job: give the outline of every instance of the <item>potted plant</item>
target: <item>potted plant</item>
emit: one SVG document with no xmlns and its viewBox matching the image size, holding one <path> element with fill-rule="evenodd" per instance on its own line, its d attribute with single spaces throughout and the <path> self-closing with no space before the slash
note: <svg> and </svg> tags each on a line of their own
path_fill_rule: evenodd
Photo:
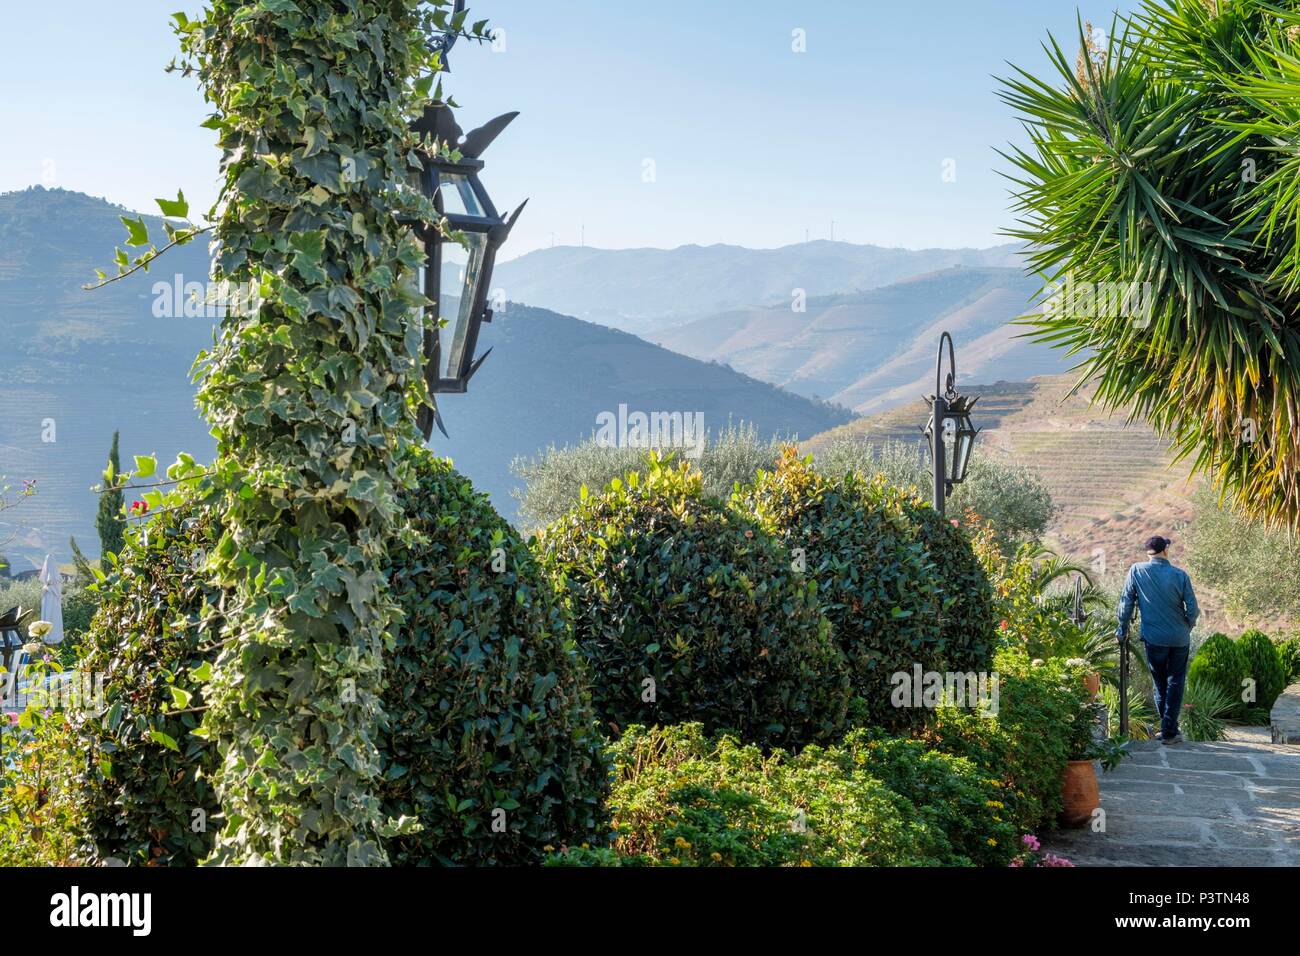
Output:
<svg viewBox="0 0 1300 956">
<path fill-rule="evenodd" d="M 1087 692 L 1090 701 L 1095 701 L 1100 691 L 1101 683 L 1101 675 L 1099 671 L 1095 670 L 1087 659 L 1081 658 L 1071 658 L 1066 663 L 1078 667 L 1082 672 L 1082 679 L 1083 685 Z"/>
<path fill-rule="evenodd" d="M 1065 826 L 1077 827 L 1086 825 L 1100 806 L 1100 794 L 1094 762 L 1100 761 L 1104 770 L 1113 769 L 1124 755 L 1123 746 L 1119 741 L 1097 736 L 1097 729 L 1100 723 L 1101 705 L 1092 699 L 1081 700 L 1081 706 L 1070 726 L 1070 756 L 1063 771 L 1061 784 L 1062 806 L 1060 820 Z"/>
</svg>

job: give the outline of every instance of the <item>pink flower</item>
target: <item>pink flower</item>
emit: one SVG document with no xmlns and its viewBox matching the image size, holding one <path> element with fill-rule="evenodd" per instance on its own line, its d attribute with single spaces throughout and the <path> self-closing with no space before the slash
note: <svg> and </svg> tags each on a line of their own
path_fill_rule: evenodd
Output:
<svg viewBox="0 0 1300 956">
<path fill-rule="evenodd" d="M 1073 868 L 1074 864 L 1067 859 L 1051 853 L 1045 854 L 1039 865 L 1043 867 L 1066 867 Z"/>
<path fill-rule="evenodd" d="M 1033 834 L 1024 834 L 1021 841 L 1032 851 L 1037 852 L 1042 847 L 1039 841 Z"/>
<path fill-rule="evenodd" d="M 959 527 L 959 521 L 956 519 L 951 519 L 950 523 L 954 527 Z"/>
<path fill-rule="evenodd" d="M 1019 868 L 1024 866 L 1023 860 L 1019 858 L 1015 858 L 1009 863 L 1009 867 L 1014 867 Z"/>
</svg>

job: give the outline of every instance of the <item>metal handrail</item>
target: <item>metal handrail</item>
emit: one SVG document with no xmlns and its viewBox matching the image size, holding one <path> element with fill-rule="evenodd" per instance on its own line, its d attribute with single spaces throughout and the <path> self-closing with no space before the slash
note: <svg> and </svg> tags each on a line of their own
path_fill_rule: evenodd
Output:
<svg viewBox="0 0 1300 956">
<path fill-rule="evenodd" d="M 1120 707 L 1119 728 L 1120 736 L 1126 739 L 1129 735 L 1129 719 L 1128 684 L 1129 652 L 1128 637 L 1119 640 L 1120 654 L 1119 683 L 1119 703 Z"/>
</svg>

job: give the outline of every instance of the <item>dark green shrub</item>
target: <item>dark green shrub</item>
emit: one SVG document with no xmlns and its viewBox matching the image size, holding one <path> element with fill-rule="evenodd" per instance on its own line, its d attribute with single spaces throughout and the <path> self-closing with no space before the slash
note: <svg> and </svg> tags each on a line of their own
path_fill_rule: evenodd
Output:
<svg viewBox="0 0 1300 956">
<path fill-rule="evenodd" d="M 994 631 L 991 588 L 966 538 L 924 503 L 889 485 L 882 476 L 870 481 L 852 472 L 834 479 L 821 476 L 788 447 L 774 471 L 763 473 L 733 496 L 732 508 L 753 517 L 787 546 L 794 561 L 803 563 L 818 586 L 817 594 L 852 671 L 853 688 L 862 708 L 854 717 L 876 726 L 900 730 L 923 722 L 924 709 L 894 706 L 891 677 L 898 673 L 911 676 L 916 663 L 926 672 L 985 672 L 989 669 Z"/>
<path fill-rule="evenodd" d="M 97 591 L 75 584 L 63 593 L 61 606 L 65 636 L 65 643 L 77 644 L 89 628 L 91 620 L 98 607 L 99 596 Z"/>
<path fill-rule="evenodd" d="M 396 863 L 488 863 L 539 860 L 548 841 L 586 833 L 596 818 L 604 775 L 594 723 L 558 602 L 516 534 L 449 464 L 421 454 L 416 467 L 418 485 L 403 498 L 417 534 L 395 548 L 390 580 L 406 619 L 393 631 L 393 645 L 386 659 L 384 703 L 391 721 L 381 742 L 385 779 L 380 787 L 388 816 L 418 818 L 424 830 L 391 838 L 390 857 Z M 83 667 L 104 674 L 105 712 L 81 716 L 79 730 L 88 750 L 82 783 L 97 854 L 153 864 L 191 864 L 205 857 L 212 847 L 212 826 L 195 831 L 196 819 L 210 820 L 217 810 L 207 780 L 215 762 L 212 746 L 192 734 L 203 699 L 203 682 L 220 634 L 219 594 L 202 582 L 195 558 L 218 538 L 211 514 L 177 503 L 149 520 L 147 537 L 132 531 L 100 590 L 102 603 L 85 642 Z M 492 832 L 493 810 L 504 810 L 504 832 Z"/>
<path fill-rule="evenodd" d="M 1287 675 L 1276 646 L 1263 631 L 1252 629 L 1242 634 L 1236 643 L 1246 665 L 1247 675 L 1255 681 L 1255 707 L 1268 711 L 1287 684 Z"/>
<path fill-rule="evenodd" d="M 580 661 L 556 595 L 518 535 L 450 464 L 423 451 L 416 453 L 417 486 L 406 493 L 406 513 L 418 538 L 391 548 L 390 584 L 406 618 L 394 631 L 395 645 L 385 667 L 383 702 L 389 724 L 380 741 L 385 773 L 380 792 L 387 817 L 416 816 L 424 829 L 389 840 L 388 853 L 393 864 L 519 864 L 543 860 L 546 845 L 582 841 L 596 828 L 607 773 Z"/>
<path fill-rule="evenodd" d="M 958 519 L 942 517 L 927 502 L 914 498 L 905 498 L 906 511 L 919 528 L 921 542 L 934 566 L 941 597 L 938 631 L 944 669 L 952 671 L 986 670 L 990 665 L 997 642 L 995 636 L 996 619 L 991 585 Z"/>
<path fill-rule="evenodd" d="M 904 866 L 963 862 L 951 848 L 942 830 L 842 749 L 810 746 L 794 757 L 779 751 L 769 755 L 728 735 L 712 742 L 697 723 L 655 728 L 631 727 L 611 746 L 615 768 L 610 800 L 615 854 L 588 851 L 576 855 L 581 862 L 602 865 L 613 863 L 694 866 Z"/>
<path fill-rule="evenodd" d="M 1061 777 L 1080 736 L 1076 722 L 1090 716 L 1080 670 L 1057 658 L 1034 664 L 1021 650 L 1003 649 L 995 654 L 994 666 L 1000 680 L 996 716 L 950 707 L 940 708 L 933 725 L 925 730 L 923 739 L 938 750 L 967 758 L 1002 783 L 1007 815 L 1023 833 L 1032 833 L 1044 826 L 1052 826 L 1061 808 Z"/>
<path fill-rule="evenodd" d="M 812 582 L 792 569 L 786 551 L 754 525 L 702 495 L 700 474 L 650 455 L 644 476 L 631 472 L 625 481 L 614 480 L 604 494 L 586 496 L 579 506 L 543 532 L 537 543 L 544 564 L 567 597 L 580 649 L 589 662 L 594 700 L 600 718 L 616 732 L 630 724 L 701 722 L 709 733 L 732 730 L 749 742 L 787 746 L 832 739 L 843 726 L 849 694 L 848 672 L 831 636 L 830 623 L 820 614 Z"/>
<path fill-rule="evenodd" d="M 1286 687 L 1300 679 L 1300 636 L 1294 636 L 1280 641 L 1277 645 L 1279 660 L 1286 678 Z"/>
<path fill-rule="evenodd" d="M 206 667 L 213 661 L 221 630 L 220 593 L 206 584 L 196 567 L 217 538 L 215 517 L 207 510 L 185 508 L 178 502 L 154 515 L 144 527 L 129 530 L 116 558 L 105 555 L 106 580 L 98 584 L 99 608 L 82 643 L 82 670 L 102 677 L 105 709 L 101 712 L 75 711 L 71 719 L 85 749 L 81 785 L 90 831 L 89 855 L 116 858 L 132 864 L 181 865 L 200 861 L 211 849 L 217 807 L 208 781 L 215 766 L 215 753 L 206 741 L 190 734 L 199 724 Z"/>
<path fill-rule="evenodd" d="M 1205 640 L 1196 652 L 1189 667 L 1188 678 L 1209 683 L 1233 701 L 1234 713 L 1239 713 L 1243 708 L 1243 681 L 1250 676 L 1247 661 L 1236 643 L 1221 633 L 1215 633 Z"/>
</svg>

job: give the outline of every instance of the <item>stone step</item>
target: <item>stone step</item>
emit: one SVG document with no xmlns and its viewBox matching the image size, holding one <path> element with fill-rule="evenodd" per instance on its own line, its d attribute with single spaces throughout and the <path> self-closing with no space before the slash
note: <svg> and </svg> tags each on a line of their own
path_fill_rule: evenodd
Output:
<svg viewBox="0 0 1300 956">
<path fill-rule="evenodd" d="M 1085 828 L 1054 831 L 1043 838 L 1043 846 L 1084 866 L 1300 866 L 1300 747 L 1267 743 L 1265 728 L 1231 728 L 1229 741 L 1185 743 L 1166 746 L 1154 741 L 1131 742 L 1127 758 L 1111 773 L 1098 773 L 1103 815 Z"/>
</svg>

